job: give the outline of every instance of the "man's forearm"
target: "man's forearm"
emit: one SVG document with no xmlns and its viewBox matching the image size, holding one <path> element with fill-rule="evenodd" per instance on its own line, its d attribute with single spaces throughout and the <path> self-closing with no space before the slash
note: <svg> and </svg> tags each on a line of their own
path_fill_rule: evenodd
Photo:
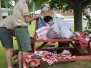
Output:
<svg viewBox="0 0 91 68">
<path fill-rule="evenodd" d="M 30 18 L 30 22 L 37 19 L 37 18 L 41 17 L 41 14 L 36 14 L 38 15 L 34 15 L 34 16 Z"/>
</svg>

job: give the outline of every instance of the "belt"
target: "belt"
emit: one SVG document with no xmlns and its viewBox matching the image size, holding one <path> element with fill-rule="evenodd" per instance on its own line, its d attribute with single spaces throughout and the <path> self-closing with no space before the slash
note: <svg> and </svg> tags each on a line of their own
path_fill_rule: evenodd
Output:
<svg viewBox="0 0 91 68">
<path fill-rule="evenodd" d="M 18 27 L 14 27 L 17 28 L 27 28 L 27 26 L 16 26 Z"/>
<path fill-rule="evenodd" d="M 0 27 L 1 28 L 7 28 L 5 27 Z"/>
</svg>

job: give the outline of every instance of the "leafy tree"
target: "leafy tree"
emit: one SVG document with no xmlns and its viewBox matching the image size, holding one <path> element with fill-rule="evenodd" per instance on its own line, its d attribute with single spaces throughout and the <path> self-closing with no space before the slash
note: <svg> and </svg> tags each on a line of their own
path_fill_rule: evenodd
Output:
<svg viewBox="0 0 91 68">
<path fill-rule="evenodd" d="M 61 7 L 65 6 L 65 10 L 73 9 L 71 10 L 73 10 L 74 18 L 74 28 L 75 30 L 73 31 L 82 31 L 82 13 L 85 7 L 86 8 L 90 3 L 91 5 L 91 0 L 61 0 L 59 4 L 61 4 L 57 6 L 60 8 L 63 8 Z M 57 0 L 57 2 L 58 2 L 58 1 Z M 61 6 L 60 7 L 60 5 L 61 5 Z"/>
<path fill-rule="evenodd" d="M 33 0 L 31 1 L 35 2 L 36 8 L 37 9 L 41 8 L 41 6 L 45 3 L 49 1 L 50 0 Z"/>
<path fill-rule="evenodd" d="M 50 0 L 49 4 L 50 2 L 51 9 L 54 8 L 59 9 L 63 9 L 65 11 L 69 10 L 73 10 L 74 18 L 74 31 L 82 31 L 82 13 L 85 7 L 86 8 L 90 3 L 91 5 L 91 0 Z M 37 3 L 37 6 L 40 6 L 41 2 L 42 4 L 49 1 L 49 0 L 48 0 L 32 0 Z"/>
<path fill-rule="evenodd" d="M 13 6 L 12 0 L 1 0 L 1 7 L 4 8 L 12 8 Z"/>
</svg>

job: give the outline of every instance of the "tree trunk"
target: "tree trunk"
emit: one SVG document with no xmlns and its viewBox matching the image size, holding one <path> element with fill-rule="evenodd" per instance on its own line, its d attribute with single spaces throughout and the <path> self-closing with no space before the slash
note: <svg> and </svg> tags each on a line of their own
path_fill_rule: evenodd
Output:
<svg viewBox="0 0 91 68">
<path fill-rule="evenodd" d="M 82 12 L 83 10 L 81 6 L 80 2 L 75 2 L 75 5 L 73 10 L 74 12 L 74 31 L 82 31 Z"/>
<path fill-rule="evenodd" d="M 2 16 L 1 7 L 1 0 L 0 1 L 0 20 L 2 20 Z"/>
</svg>

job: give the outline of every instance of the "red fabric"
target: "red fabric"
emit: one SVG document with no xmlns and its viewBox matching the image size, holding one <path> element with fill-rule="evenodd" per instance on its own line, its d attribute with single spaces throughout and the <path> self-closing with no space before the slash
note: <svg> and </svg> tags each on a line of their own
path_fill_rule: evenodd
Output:
<svg viewBox="0 0 91 68">
<path fill-rule="evenodd" d="M 75 42 L 80 44 L 82 46 L 88 46 L 88 42 L 89 41 L 85 40 L 85 38 L 78 38 L 74 39 Z"/>
<path fill-rule="evenodd" d="M 38 66 L 39 65 L 41 60 L 44 61 L 45 61 L 50 65 L 58 61 L 59 57 L 58 54 L 54 54 L 50 52 L 46 51 L 35 51 L 34 53 L 30 54 L 26 54 L 24 58 L 24 62 L 25 66 L 24 64 L 25 68 L 27 68 L 29 63 L 30 63 L 31 66 Z"/>
<path fill-rule="evenodd" d="M 75 58 L 75 56 L 71 56 L 71 54 L 68 50 L 64 50 L 61 55 L 57 54 L 53 54 L 52 52 L 44 51 L 35 51 L 35 52 L 31 54 L 27 53 L 24 58 L 24 63 L 23 68 L 28 68 L 29 66 L 29 62 L 30 64 L 30 66 L 35 67 L 33 66 L 38 66 L 39 65 L 41 60 L 44 61 L 45 61 L 50 65 L 56 62 L 60 59 L 60 57 L 63 59 L 68 59 Z M 64 55 L 65 55 L 65 56 L 64 57 Z"/>
</svg>

